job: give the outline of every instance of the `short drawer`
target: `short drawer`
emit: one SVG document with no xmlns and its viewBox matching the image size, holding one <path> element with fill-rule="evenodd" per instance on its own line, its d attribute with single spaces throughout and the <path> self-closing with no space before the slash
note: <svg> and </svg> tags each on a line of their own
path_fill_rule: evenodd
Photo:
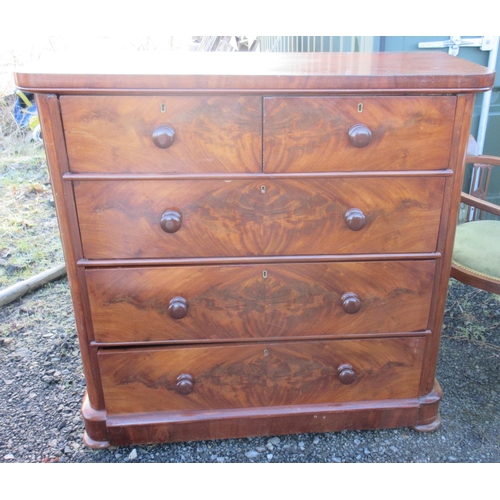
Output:
<svg viewBox="0 0 500 500">
<path fill-rule="evenodd" d="M 404 170 L 435 170 L 448 168 L 456 101 L 454 96 L 360 97 L 272 97 L 264 99 L 264 171 L 269 172 L 298 172 Z"/>
<path fill-rule="evenodd" d="M 391 177 L 347 178 L 324 179 L 226 180 L 136 181 L 75 181 L 75 192 L 84 256 L 89 259 L 246 256 L 422 252 L 436 251 L 445 181 L 443 177 Z"/>
<path fill-rule="evenodd" d="M 323 336 L 423 331 L 427 329 L 435 267 L 435 261 L 366 262 L 269 264 L 214 266 L 180 266 L 149 268 L 133 268 L 87 269 L 86 274 L 95 340 L 99 342 L 134 342 L 214 340 Z"/>
<path fill-rule="evenodd" d="M 417 398 L 425 339 L 420 337 L 407 338 L 333 341 L 289 342 L 240 345 L 103 350 L 99 350 L 98 357 L 107 415 L 165 411 L 222 409 L 309 404 L 352 402 L 366 400 Z"/>
<path fill-rule="evenodd" d="M 152 96 L 63 96 L 60 100 L 70 168 L 74 172 L 157 172 L 180 173 L 227 172 L 260 172 L 262 168 L 262 102 L 260 97 Z"/>
</svg>

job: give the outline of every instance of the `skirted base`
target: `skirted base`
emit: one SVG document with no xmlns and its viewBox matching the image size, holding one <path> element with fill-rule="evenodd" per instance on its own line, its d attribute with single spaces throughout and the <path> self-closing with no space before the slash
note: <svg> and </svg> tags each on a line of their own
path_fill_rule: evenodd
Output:
<svg viewBox="0 0 500 500">
<path fill-rule="evenodd" d="M 256 436 L 269 436 L 315 432 L 330 432 L 346 430 L 361 430 L 383 428 L 410 427 L 417 431 L 424 432 L 436 430 L 441 424 L 438 409 L 442 391 L 436 380 L 433 390 L 424 397 L 412 399 L 373 401 L 350 403 L 305 405 L 290 407 L 267 407 L 202 411 L 185 411 L 148 413 L 107 416 L 105 411 L 96 411 L 90 405 L 86 394 L 83 402 L 82 409 L 86 430 L 84 441 L 87 446 L 94 449 L 125 445 L 237 438 Z"/>
</svg>

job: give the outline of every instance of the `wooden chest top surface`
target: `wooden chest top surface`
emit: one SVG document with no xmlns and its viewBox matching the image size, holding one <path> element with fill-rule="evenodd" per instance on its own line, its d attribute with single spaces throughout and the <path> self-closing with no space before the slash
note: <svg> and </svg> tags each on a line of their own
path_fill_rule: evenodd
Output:
<svg viewBox="0 0 500 500">
<path fill-rule="evenodd" d="M 71 53 L 19 70 L 16 74 L 16 84 L 20 89 L 38 92 L 80 93 L 135 91 L 143 93 L 162 90 L 187 92 L 195 90 L 209 90 L 217 92 L 273 90 L 277 91 L 310 90 L 390 91 L 458 90 L 462 92 L 475 92 L 488 89 L 494 82 L 494 72 L 482 66 L 442 53 L 211 53 L 153 53 L 147 53 L 83 55 Z"/>
</svg>

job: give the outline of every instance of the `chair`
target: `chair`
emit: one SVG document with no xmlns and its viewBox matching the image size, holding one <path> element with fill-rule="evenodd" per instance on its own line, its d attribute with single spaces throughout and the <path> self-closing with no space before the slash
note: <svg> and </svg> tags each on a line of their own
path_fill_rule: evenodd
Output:
<svg viewBox="0 0 500 500">
<path fill-rule="evenodd" d="M 477 155 L 477 145 L 471 136 L 466 161 L 473 164 L 473 170 L 472 185 L 478 187 L 470 194 L 462 193 L 461 202 L 468 205 L 467 216 L 467 222 L 457 225 L 451 271 L 451 277 L 471 286 L 496 294 L 500 294 L 500 219 L 500 206 L 489 202 L 485 200 L 492 168 L 500 165 L 500 157 Z M 496 216 L 498 220 L 484 220 L 484 211 Z"/>
</svg>

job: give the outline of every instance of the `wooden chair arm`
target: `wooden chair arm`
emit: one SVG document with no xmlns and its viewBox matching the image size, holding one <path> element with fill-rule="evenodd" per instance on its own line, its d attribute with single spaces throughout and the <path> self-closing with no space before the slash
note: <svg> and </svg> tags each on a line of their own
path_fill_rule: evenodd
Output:
<svg viewBox="0 0 500 500">
<path fill-rule="evenodd" d="M 486 211 L 495 215 L 500 216 L 500 206 L 494 204 L 484 200 L 478 198 L 463 192 L 462 191 L 461 198 L 461 202 L 479 209 Z"/>
<path fill-rule="evenodd" d="M 500 166 L 500 157 L 485 155 L 477 155 L 478 146 L 476 141 L 472 135 L 469 138 L 468 147 L 465 162 L 471 164 L 482 164 L 494 166 Z M 494 204 L 471 195 L 466 193 L 462 192 L 461 197 L 461 202 L 468 205 L 495 215 L 500 216 L 500 206 Z"/>
<path fill-rule="evenodd" d="M 467 155 L 466 158 L 466 163 L 473 163 L 486 164 L 496 166 L 500 166 L 500 157 L 495 156 L 481 155 L 477 156 L 473 155 Z"/>
</svg>

